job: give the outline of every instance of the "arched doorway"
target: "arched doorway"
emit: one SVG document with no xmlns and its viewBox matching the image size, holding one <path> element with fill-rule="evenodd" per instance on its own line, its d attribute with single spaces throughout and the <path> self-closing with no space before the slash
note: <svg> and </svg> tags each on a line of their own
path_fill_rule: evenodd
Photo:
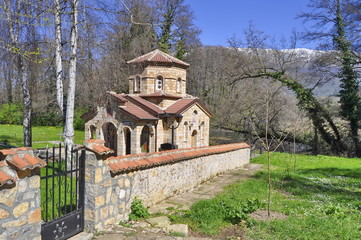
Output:
<svg viewBox="0 0 361 240">
<path fill-rule="evenodd" d="M 131 132 L 129 128 L 124 128 L 123 132 L 124 134 L 125 150 L 125 155 L 127 155 L 131 154 Z"/>
<path fill-rule="evenodd" d="M 192 133 L 191 138 L 191 146 L 192 148 L 197 147 L 197 132 L 195 129 Z"/>
<path fill-rule="evenodd" d="M 105 143 L 104 145 L 114 151 L 115 155 L 117 155 L 117 130 L 116 126 L 112 123 L 108 122 L 109 123 L 105 123 L 102 128 L 103 130 L 104 139 Z"/>
<path fill-rule="evenodd" d="M 150 130 L 148 126 L 144 126 L 141 133 L 140 144 L 141 148 L 141 152 L 145 152 L 147 153 L 149 152 L 150 138 Z"/>
</svg>

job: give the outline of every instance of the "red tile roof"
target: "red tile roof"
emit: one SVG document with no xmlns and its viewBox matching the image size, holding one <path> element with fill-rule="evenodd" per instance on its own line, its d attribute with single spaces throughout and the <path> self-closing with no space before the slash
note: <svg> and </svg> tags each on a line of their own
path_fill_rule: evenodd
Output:
<svg viewBox="0 0 361 240">
<path fill-rule="evenodd" d="M 184 98 L 186 99 L 181 99 L 177 101 L 166 109 L 165 111 L 168 113 L 175 114 L 180 113 L 184 111 L 198 101 L 198 99 L 196 98 Z"/>
<path fill-rule="evenodd" d="M 143 108 L 148 112 L 154 115 L 155 117 L 155 115 L 164 113 L 164 109 L 163 111 L 161 108 L 154 104 L 146 100 L 141 97 L 137 96 L 133 96 L 127 95 L 126 98 L 130 101 L 138 106 Z"/>
<path fill-rule="evenodd" d="M 186 68 L 190 66 L 189 64 L 174 57 L 161 51 L 158 49 L 156 49 L 156 50 L 136 58 L 127 62 L 128 64 L 141 63 L 155 63 L 168 64 L 172 64 L 179 65 Z"/>
<path fill-rule="evenodd" d="M 128 101 L 124 105 L 119 107 L 120 110 L 123 111 L 132 117 L 141 120 L 158 120 L 158 118 L 145 110 Z"/>
<path fill-rule="evenodd" d="M 10 185 L 15 183 L 16 182 L 16 178 L 9 174 L 9 169 L 1 168 L 0 169 L 0 187 L 6 184 Z"/>
<path fill-rule="evenodd" d="M 16 174 L 14 170 L 19 171 L 23 171 L 29 169 L 34 169 L 38 167 L 41 168 L 46 166 L 46 162 L 41 159 L 33 154 L 32 148 L 22 147 L 24 148 L 17 148 L 0 150 L 0 186 L 7 184 L 12 184 L 16 182 Z M 12 170 L 9 166 L 9 163 L 13 168 Z"/>
<path fill-rule="evenodd" d="M 84 142 L 84 144 L 85 148 L 99 155 L 104 155 L 113 154 L 114 152 L 113 150 L 105 146 L 104 145 L 105 141 L 102 139 L 93 140 L 95 139 L 89 139 Z"/>
<path fill-rule="evenodd" d="M 235 144 L 230 144 L 220 145 L 208 147 L 209 146 L 187 149 L 179 149 L 153 153 L 140 155 L 132 155 L 111 157 L 107 159 L 110 170 L 113 174 L 116 174 L 131 171 L 142 169 L 145 169 L 158 166 L 187 160 L 198 157 L 205 156 L 227 152 L 245 148 L 250 148 L 249 144 L 243 143 L 237 143 Z"/>
<path fill-rule="evenodd" d="M 139 96 L 143 98 L 157 98 L 161 97 L 163 98 L 178 99 L 182 98 L 181 96 L 177 95 L 175 95 L 163 92 L 164 91 L 158 91 L 160 92 L 156 92 L 148 94 L 140 94 Z"/>
</svg>

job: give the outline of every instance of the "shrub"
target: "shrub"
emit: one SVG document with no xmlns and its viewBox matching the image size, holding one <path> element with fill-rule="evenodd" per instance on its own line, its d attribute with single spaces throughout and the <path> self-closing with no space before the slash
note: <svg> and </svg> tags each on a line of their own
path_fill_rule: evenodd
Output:
<svg viewBox="0 0 361 240">
<path fill-rule="evenodd" d="M 84 119 L 81 118 L 82 115 L 88 111 L 88 109 L 83 108 L 79 108 L 77 109 L 76 110 L 74 116 L 74 129 L 77 130 L 81 130 L 83 131 L 85 127 L 85 123 Z"/>
<path fill-rule="evenodd" d="M 19 104 L 9 103 L 1 105 L 0 108 L 0 124 L 4 124 L 21 125 L 22 123 L 23 117 L 23 113 L 22 106 Z"/>
<path fill-rule="evenodd" d="M 142 201 L 137 197 L 136 196 L 131 205 L 131 212 L 129 216 L 129 219 L 132 220 L 137 220 L 139 219 L 148 217 L 150 215 L 147 208 L 143 205 Z"/>
</svg>

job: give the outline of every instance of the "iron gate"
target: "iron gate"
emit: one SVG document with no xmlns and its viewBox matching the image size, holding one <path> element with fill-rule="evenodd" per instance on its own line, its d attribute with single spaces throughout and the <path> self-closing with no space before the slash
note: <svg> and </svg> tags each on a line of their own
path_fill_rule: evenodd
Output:
<svg viewBox="0 0 361 240">
<path fill-rule="evenodd" d="M 46 151 L 46 160 L 47 166 L 41 170 L 41 196 L 42 218 L 44 222 L 41 228 L 41 235 L 43 240 L 51 240 L 55 239 L 60 240 L 66 239 L 84 230 L 84 198 L 85 154 L 85 150 L 81 150 L 71 151 L 71 154 L 66 154 L 68 149 L 61 146 Z"/>
</svg>

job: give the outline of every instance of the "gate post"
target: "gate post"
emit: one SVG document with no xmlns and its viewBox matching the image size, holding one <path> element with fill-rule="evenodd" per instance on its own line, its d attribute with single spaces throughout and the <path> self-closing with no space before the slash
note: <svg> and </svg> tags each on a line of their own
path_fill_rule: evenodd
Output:
<svg viewBox="0 0 361 240">
<path fill-rule="evenodd" d="M 15 239 L 20 240 L 31 239 L 40 240 L 41 222 L 40 191 L 40 168 L 46 166 L 45 162 L 35 156 L 31 148 L 16 148 L 12 149 L 0 150 L 0 173 L 1 177 L 0 186 L 0 239 Z"/>
<path fill-rule="evenodd" d="M 90 232 L 94 232 L 105 229 L 112 226 L 117 220 L 113 217 L 118 213 L 118 209 L 113 207 L 111 203 L 116 202 L 119 198 L 114 194 L 112 194 L 112 178 L 110 174 L 109 167 L 102 158 L 98 158 L 94 153 L 88 151 L 86 152 L 85 169 L 85 204 L 84 209 L 85 231 Z"/>
</svg>

